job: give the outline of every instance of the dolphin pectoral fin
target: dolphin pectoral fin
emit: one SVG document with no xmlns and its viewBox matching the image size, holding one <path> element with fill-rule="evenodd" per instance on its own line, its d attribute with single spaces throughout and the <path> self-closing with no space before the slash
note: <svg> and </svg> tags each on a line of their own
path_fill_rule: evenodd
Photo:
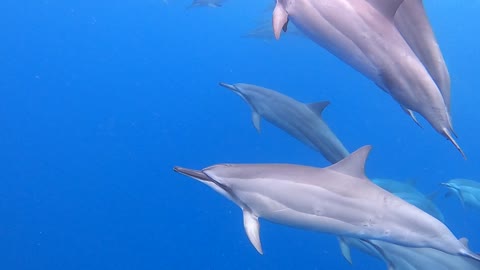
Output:
<svg viewBox="0 0 480 270">
<path fill-rule="evenodd" d="M 402 106 L 402 108 L 412 119 L 420 128 L 423 128 L 419 122 L 416 118 L 416 117 L 413 112 L 413 111 Z"/>
<path fill-rule="evenodd" d="M 256 111 L 252 111 L 252 120 L 253 124 L 258 132 L 260 133 L 261 131 L 261 118 L 260 113 L 259 115 Z"/>
<path fill-rule="evenodd" d="M 458 144 L 452 136 L 448 129 L 447 128 L 443 128 L 443 134 L 457 149 L 461 154 L 466 161 L 467 158 L 465 154 Z"/>
<path fill-rule="evenodd" d="M 320 101 L 322 102 L 311 103 L 307 105 L 310 109 L 311 110 L 319 116 L 321 116 L 324 109 L 331 103 L 328 101 Z"/>
<path fill-rule="evenodd" d="M 390 270 L 395 270 L 396 268 L 396 267 L 392 261 L 388 258 L 383 250 L 379 246 L 375 244 L 371 241 L 367 239 L 358 239 L 361 241 L 372 247 L 381 257 L 383 260 L 387 265 L 387 269 Z"/>
<path fill-rule="evenodd" d="M 338 237 L 339 244 L 342 255 L 350 264 L 353 264 L 351 257 L 350 247 L 348 245 L 343 238 L 344 237 Z"/>
<path fill-rule="evenodd" d="M 248 210 L 243 210 L 244 226 L 247 235 L 250 241 L 255 248 L 259 253 L 263 255 L 263 252 L 260 237 L 260 227 L 258 219 L 258 217 L 256 216 Z"/>
<path fill-rule="evenodd" d="M 285 9 L 281 3 L 277 2 L 273 12 L 273 26 L 275 38 L 278 40 L 280 38 L 281 30 L 286 31 L 288 22 L 288 14 Z"/>
</svg>

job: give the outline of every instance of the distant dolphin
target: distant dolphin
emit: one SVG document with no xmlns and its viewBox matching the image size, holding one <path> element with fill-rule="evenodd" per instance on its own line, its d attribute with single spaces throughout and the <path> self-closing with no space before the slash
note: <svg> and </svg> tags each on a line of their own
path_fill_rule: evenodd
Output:
<svg viewBox="0 0 480 270">
<path fill-rule="evenodd" d="M 449 73 L 443 56 L 427 17 L 422 0 L 404 0 L 394 17 L 394 21 L 397 28 L 426 68 L 437 85 L 442 94 L 444 100 L 448 110 L 450 111 L 450 95 L 451 82 Z"/>
<path fill-rule="evenodd" d="M 447 105 L 439 88 L 423 64 L 396 27 L 394 23 L 394 16 L 404 0 L 324 0 L 320 1 L 310 0 L 277 0 L 273 15 L 273 26 L 275 35 L 278 40 L 282 30 L 286 31 L 289 20 L 315 42 L 366 76 L 394 98 L 411 117 L 417 122 L 412 111 L 418 112 L 431 124 L 436 131 L 452 142 L 465 158 L 463 151 L 451 135 L 454 134 Z"/>
<path fill-rule="evenodd" d="M 254 85 L 240 83 L 231 85 L 224 83 L 220 83 L 220 85 L 229 89 L 240 96 L 249 104 L 252 110 L 252 120 L 256 129 L 260 132 L 260 121 L 262 117 L 307 145 L 318 151 L 330 162 L 335 163 L 349 155 L 349 153 L 323 120 L 321 116 L 322 112 L 329 103 L 326 101 L 308 104 L 302 103 L 278 92 L 265 88 Z"/>
<path fill-rule="evenodd" d="M 222 7 L 225 0 L 193 0 L 192 4 L 186 8 L 188 9 L 196 7 L 210 7 L 215 8 Z"/>
<path fill-rule="evenodd" d="M 272 222 L 294 227 L 362 239 L 363 241 L 380 240 L 411 247 L 425 247 L 434 248 L 447 253 L 465 256 L 480 261 L 480 257 L 472 252 L 461 243 L 444 224 L 421 210 L 375 185 L 365 175 L 364 170 L 365 162 L 371 147 L 366 145 L 334 165 L 324 168 L 319 168 L 286 164 L 226 164 L 216 165 L 200 170 L 192 170 L 175 166 L 175 171 L 199 180 L 235 203 L 243 210 L 244 226 L 248 237 L 258 252 L 262 253 L 258 218 L 262 217 Z"/>
<path fill-rule="evenodd" d="M 480 210 L 480 182 L 475 181 L 467 179 L 454 179 L 442 184 L 451 191 L 446 195 L 456 194 L 459 198 L 463 205 L 470 206 Z"/>
</svg>

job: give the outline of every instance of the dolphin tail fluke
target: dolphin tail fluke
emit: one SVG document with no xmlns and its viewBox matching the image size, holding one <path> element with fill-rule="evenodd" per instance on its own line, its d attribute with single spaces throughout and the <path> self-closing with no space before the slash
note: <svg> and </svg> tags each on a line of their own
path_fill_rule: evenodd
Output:
<svg viewBox="0 0 480 270">
<path fill-rule="evenodd" d="M 457 149 L 461 154 L 465 160 L 467 159 L 465 154 L 461 148 L 452 136 L 449 130 L 445 128 L 443 128 L 443 134 L 448 140 L 452 142 L 452 143 Z"/>
</svg>

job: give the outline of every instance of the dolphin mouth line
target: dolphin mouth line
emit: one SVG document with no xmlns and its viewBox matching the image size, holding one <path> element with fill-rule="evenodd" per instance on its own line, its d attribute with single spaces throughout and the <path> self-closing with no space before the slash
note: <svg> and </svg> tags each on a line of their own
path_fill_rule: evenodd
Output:
<svg viewBox="0 0 480 270">
<path fill-rule="evenodd" d="M 222 82 L 220 82 L 219 85 L 223 87 L 227 88 L 235 92 L 239 92 L 237 88 L 233 85 Z"/>
<path fill-rule="evenodd" d="M 176 172 L 193 178 L 197 179 L 201 181 L 213 182 L 211 178 L 201 171 L 184 168 L 182 167 L 176 166 L 172 169 Z"/>
</svg>

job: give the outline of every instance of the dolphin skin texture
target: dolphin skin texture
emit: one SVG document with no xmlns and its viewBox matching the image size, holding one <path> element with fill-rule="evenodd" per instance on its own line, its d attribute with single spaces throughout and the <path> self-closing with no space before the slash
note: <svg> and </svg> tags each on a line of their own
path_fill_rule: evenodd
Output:
<svg viewBox="0 0 480 270">
<path fill-rule="evenodd" d="M 451 254 L 464 256 L 480 260 L 480 257 L 472 252 L 461 243 L 443 223 L 418 208 L 377 186 L 366 177 L 364 171 L 365 162 L 372 147 L 365 146 L 335 164 L 325 168 L 319 168 L 287 164 L 224 164 L 216 165 L 200 170 L 193 170 L 175 166 L 175 171 L 196 179 L 212 188 L 238 205 L 243 211 L 245 229 L 248 237 L 256 249 L 262 254 L 258 219 L 263 218 L 272 222 L 298 228 L 368 240 L 380 240 L 404 246 L 433 248 Z"/>
<path fill-rule="evenodd" d="M 448 108 L 441 91 L 427 69 L 421 61 L 395 24 L 394 17 L 404 0 L 326 0 L 322 1 L 308 0 L 278 0 L 273 12 L 273 26 L 275 35 L 278 40 L 282 30 L 286 31 L 287 25 L 290 20 L 304 33 L 319 45 L 363 74 L 396 100 L 407 113 L 416 121 L 413 112 L 421 114 L 432 126 L 439 133 L 452 142 L 465 159 L 465 154 L 452 136 L 454 133 Z M 400 19 L 401 28 L 411 44 L 416 39 L 410 35 L 409 27 L 404 27 Z M 421 50 L 425 45 L 419 45 L 417 50 L 422 57 Z"/>
<path fill-rule="evenodd" d="M 441 184 L 449 189 L 449 191 L 446 195 L 447 196 L 454 194 L 458 196 L 463 206 L 468 206 L 480 210 L 480 182 L 475 181 L 473 180 L 457 178 L 458 179 L 452 179 L 447 182 Z"/>
<path fill-rule="evenodd" d="M 260 131 L 260 123 L 261 117 L 283 130 L 300 141 L 318 151 L 331 163 L 336 163 L 350 154 L 341 142 L 323 120 L 321 114 L 329 102 L 325 101 L 309 104 L 302 103 L 278 92 L 265 88 L 254 85 L 241 83 L 233 84 L 220 83 L 220 85 L 229 89 L 244 99 L 250 106 L 252 110 L 252 121 L 257 130 Z"/>
</svg>

